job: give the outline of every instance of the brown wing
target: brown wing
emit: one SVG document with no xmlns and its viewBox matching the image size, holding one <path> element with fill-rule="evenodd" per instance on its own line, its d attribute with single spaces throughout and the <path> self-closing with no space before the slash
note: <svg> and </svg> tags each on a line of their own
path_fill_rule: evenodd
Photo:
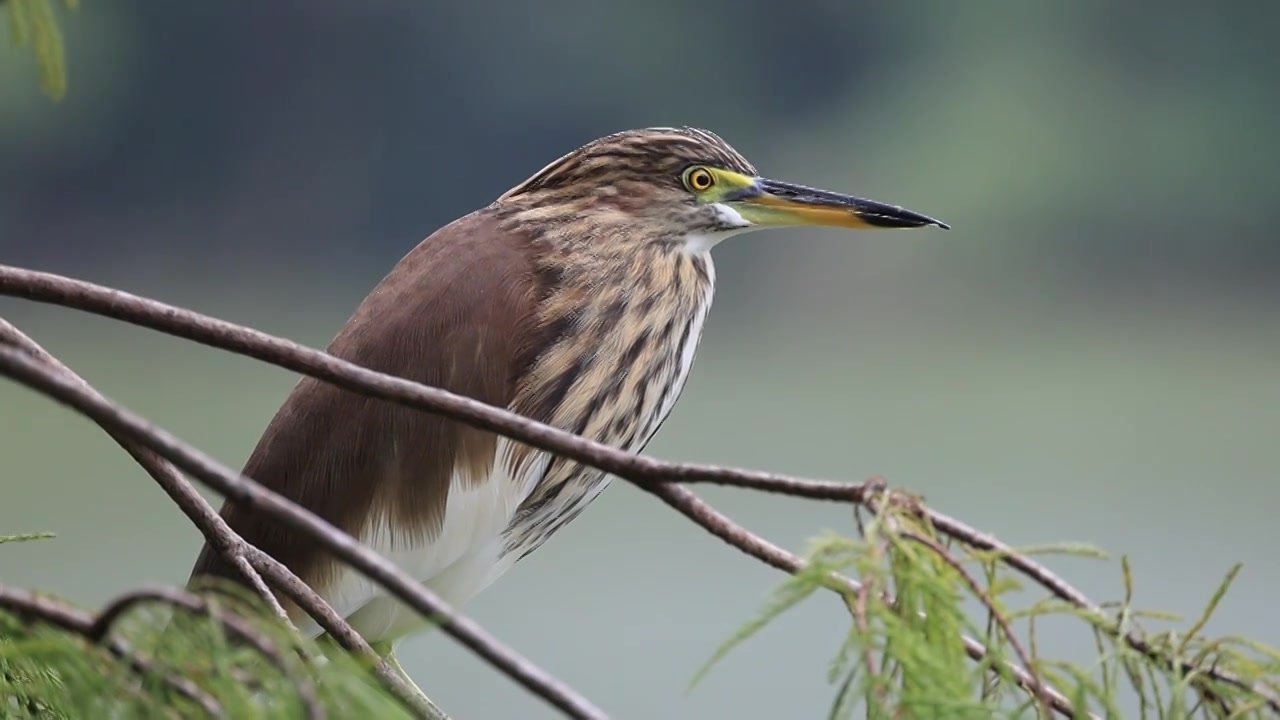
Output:
<svg viewBox="0 0 1280 720">
<path fill-rule="evenodd" d="M 536 308 L 546 291 L 527 238 L 505 233 L 481 210 L 440 229 L 407 254 L 365 299 L 327 349 L 330 353 L 365 367 L 410 379 L 503 407 L 512 400 L 516 379 L 548 339 L 537 330 Z M 485 480 L 494 459 L 496 437 L 435 415 L 362 396 L 314 379 L 304 377 L 272 419 L 242 472 L 358 537 L 371 516 L 380 512 L 406 540 L 430 541 L 439 533 L 451 479 L 457 470 L 476 483 Z M 314 544 L 270 517 L 228 502 L 220 512 L 234 531 L 290 568 L 320 592 L 334 579 L 333 564 Z M 191 575 L 240 579 L 218 552 L 205 543 Z"/>
</svg>

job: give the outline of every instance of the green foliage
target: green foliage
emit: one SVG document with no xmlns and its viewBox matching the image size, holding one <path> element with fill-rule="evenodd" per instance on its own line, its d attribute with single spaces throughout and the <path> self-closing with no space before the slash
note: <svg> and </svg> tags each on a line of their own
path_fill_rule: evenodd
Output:
<svg viewBox="0 0 1280 720">
<path fill-rule="evenodd" d="M 330 651 L 326 658 L 319 645 L 300 638 L 266 610 L 262 603 L 229 586 L 226 597 L 217 598 L 217 608 L 244 620 L 269 654 L 238 637 L 210 614 L 192 612 L 161 602 L 137 603 L 118 618 L 104 642 L 94 642 L 84 635 L 0 611 L 0 713 L 1 717 L 62 718 L 137 718 L 210 717 L 206 704 L 215 703 L 222 718 L 307 717 L 305 699 L 309 694 L 328 717 L 411 718 L 400 703 L 381 687 L 372 671 L 348 654 Z M 180 690 L 178 682 L 191 682 L 204 696 L 196 700 Z"/>
<path fill-rule="evenodd" d="M 830 664 L 828 680 L 836 686 L 829 718 L 1021 718 L 1041 717 L 1041 702 L 1024 691 L 1009 665 L 1021 666 L 1062 693 L 1078 717 L 1207 718 L 1271 717 L 1262 699 L 1248 690 L 1208 676 L 1202 669 L 1214 668 L 1274 694 L 1280 689 L 1280 651 L 1242 637 L 1210 637 L 1203 632 L 1241 567 L 1233 567 L 1189 626 L 1156 632 L 1139 624 L 1144 621 L 1181 622 L 1176 616 L 1132 607 L 1134 577 L 1126 557 L 1121 561 L 1123 597 L 1097 614 L 1050 596 L 1016 606 L 1025 583 L 994 555 L 947 543 L 896 506 L 865 523 L 857 537 L 829 534 L 812 541 L 803 569 L 780 584 L 760 613 L 726 640 L 694 678 L 695 685 L 714 664 L 776 618 L 820 591 L 835 590 L 845 602 L 844 641 Z M 155 600 L 132 604 L 97 638 L 84 613 L 79 628 L 68 629 L 0 609 L 0 716 L 57 719 L 87 717 L 206 717 L 214 704 L 220 716 L 239 718 L 304 717 L 310 701 L 331 717 L 410 717 L 358 659 L 299 637 L 238 584 L 206 596 L 212 609 L 200 613 Z M 1055 616 L 1076 620 L 1096 639 L 1096 657 L 1076 663 L 1044 650 L 1036 638 L 1036 626 Z M 1098 557 L 1096 550 L 1080 546 L 1038 547 L 1039 552 Z M 1121 638 L 1128 633 L 1138 633 L 1146 648 L 1135 648 Z M 223 616 L 242 619 L 241 632 L 230 632 Z M 3 537 L 6 542 L 50 536 L 44 533 Z M 966 635 L 986 647 L 977 659 Z"/>
<path fill-rule="evenodd" d="M 65 51 L 61 31 L 55 18 L 51 0 L 6 0 L 11 40 L 18 47 L 31 47 L 37 61 L 41 86 L 45 93 L 56 99 L 61 99 L 66 93 L 66 82 Z M 78 0 L 63 0 L 68 9 L 76 9 L 79 4 Z"/>
<path fill-rule="evenodd" d="M 1025 578 L 1009 569 L 997 555 L 950 544 L 897 508 L 871 520 L 857 538 L 831 534 L 814 541 L 806 557 L 808 568 L 779 585 L 760 613 L 724 642 L 695 676 L 695 684 L 718 661 L 773 620 L 823 588 L 843 594 L 848 611 L 846 638 L 830 665 L 829 681 L 835 685 L 830 718 L 847 718 L 859 713 L 869 718 L 1033 718 L 1041 715 L 1039 703 L 1018 686 L 1007 664 L 1021 665 L 1061 692 L 1082 718 L 1086 710 L 1107 718 L 1233 718 L 1274 717 L 1256 694 L 1197 672 L 1182 673 L 1183 663 L 1225 671 L 1249 685 L 1280 694 L 1280 651 L 1243 638 L 1206 636 L 1204 627 L 1241 567 L 1232 568 L 1201 614 L 1184 631 L 1174 627 L 1159 632 L 1141 626 L 1139 621 L 1181 622 L 1177 616 L 1132 607 L 1133 581 L 1127 558 L 1122 561 L 1123 600 L 1104 605 L 1105 614 L 1091 613 L 1053 597 L 1037 599 L 1025 587 Z M 1035 628 L 1055 615 L 1083 622 L 1079 631 L 1095 635 L 1097 656 L 1085 662 L 1072 662 L 1039 646 Z M 1034 554 L 1067 553 L 1083 557 L 1101 558 L 1101 552 L 1079 544 L 1033 548 Z M 969 657 L 962 635 L 978 640 L 988 650 L 978 663 Z M 1130 631 L 1139 634 L 1151 652 L 1139 652 L 1121 638 Z M 861 582 L 861 590 L 851 594 L 834 572 Z M 1016 608 L 1018 598 L 1033 598 Z"/>
</svg>

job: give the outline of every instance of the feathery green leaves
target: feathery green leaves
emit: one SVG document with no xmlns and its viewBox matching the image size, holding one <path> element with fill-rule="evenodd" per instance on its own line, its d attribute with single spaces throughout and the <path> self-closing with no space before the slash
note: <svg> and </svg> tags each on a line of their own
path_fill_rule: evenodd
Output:
<svg viewBox="0 0 1280 720">
<path fill-rule="evenodd" d="M 61 718 L 258 718 L 307 717 L 307 698 L 328 717 L 410 718 L 408 711 L 380 685 L 372 670 L 352 656 L 301 638 L 272 614 L 258 598 L 241 594 L 238 587 L 227 587 L 225 597 L 207 596 L 219 611 L 240 619 L 269 654 L 238 637 L 210 614 L 193 612 L 161 602 L 138 602 L 119 616 L 103 642 L 96 643 L 84 635 L 0 609 L 0 717 Z"/>
<path fill-rule="evenodd" d="M 820 589 L 840 586 L 830 573 L 842 572 L 862 585 L 856 595 L 844 592 L 848 614 L 833 618 L 833 627 L 844 627 L 845 640 L 832 661 L 828 680 L 835 685 L 830 718 L 1033 718 L 1042 716 L 1042 705 L 1017 684 L 1008 664 L 1022 666 L 1061 692 L 1078 717 L 1199 718 L 1274 718 L 1258 693 L 1210 678 L 1202 671 L 1184 672 L 1186 665 L 1224 670 L 1250 687 L 1280 695 L 1280 651 L 1243 638 L 1206 636 L 1208 621 L 1241 568 L 1232 567 L 1202 613 L 1186 630 L 1144 628 L 1142 622 L 1181 622 L 1176 614 L 1133 607 L 1134 577 L 1128 558 L 1122 556 L 1120 600 L 1102 605 L 1105 615 L 1083 609 L 1052 596 L 1036 597 L 1027 589 L 1040 587 L 1001 562 L 1001 554 L 950 545 L 913 517 L 910 508 L 890 505 L 862 528 L 860 538 L 830 534 L 813 543 L 806 557 L 808 568 L 780 584 L 761 612 L 724 642 L 695 676 L 695 682 L 731 650 Z M 1035 626 L 1050 621 L 1079 623 L 1079 631 L 1095 636 L 1096 657 L 1081 659 L 1046 647 Z M 1019 549 L 1021 555 L 1063 553 L 1102 560 L 1105 554 L 1089 545 L 1063 544 Z M 961 635 L 979 640 L 988 654 L 977 664 L 969 657 Z M 1122 638 L 1132 632 L 1146 644 L 1148 652 L 1137 650 Z M 1030 656 L 1030 668 L 1019 657 Z"/>
</svg>

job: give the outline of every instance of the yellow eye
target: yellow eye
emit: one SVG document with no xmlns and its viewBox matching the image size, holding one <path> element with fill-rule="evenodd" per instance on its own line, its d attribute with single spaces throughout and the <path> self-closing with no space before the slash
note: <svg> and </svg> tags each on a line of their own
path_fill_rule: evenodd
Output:
<svg viewBox="0 0 1280 720">
<path fill-rule="evenodd" d="M 715 183 L 715 179 L 712 173 L 706 169 L 701 167 L 697 167 L 688 171 L 685 176 L 685 184 L 692 190 L 698 192 L 704 192 L 711 188 Z"/>
</svg>

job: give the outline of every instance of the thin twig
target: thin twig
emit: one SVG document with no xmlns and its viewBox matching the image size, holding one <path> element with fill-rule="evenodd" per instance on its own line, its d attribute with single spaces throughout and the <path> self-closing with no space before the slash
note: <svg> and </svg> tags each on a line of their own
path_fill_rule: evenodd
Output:
<svg viewBox="0 0 1280 720">
<path fill-rule="evenodd" d="M 245 557 L 267 582 L 308 613 L 341 647 L 372 662 L 376 673 L 386 686 L 419 716 L 428 720 L 448 720 L 447 715 L 428 698 L 409 687 L 403 677 L 387 661 L 377 654 L 364 638 L 351 627 L 328 603 L 284 565 L 254 546 L 248 546 Z"/>
<path fill-rule="evenodd" d="M 291 679 L 306 710 L 309 720 L 324 720 L 326 713 L 316 695 L 314 685 L 307 676 L 296 676 L 291 672 L 285 657 L 271 640 L 241 618 L 215 607 L 205 599 L 183 590 L 167 588 L 144 588 L 130 592 L 115 599 L 103 609 L 85 634 L 93 641 L 101 642 L 109 636 L 113 627 L 122 616 L 141 603 L 148 602 L 157 602 L 185 609 L 191 612 L 207 615 L 219 623 L 227 632 L 238 640 L 248 644 Z"/>
<path fill-rule="evenodd" d="M 91 632 L 95 622 L 93 617 L 80 610 L 47 596 L 19 589 L 0 586 L 0 607 L 30 619 L 37 619 L 64 630 L 92 639 Z M 225 714 L 217 701 L 188 679 L 171 673 L 158 673 L 161 680 L 181 695 L 197 704 L 212 718 L 224 718 Z M 121 641 L 110 638 L 98 638 L 99 642 L 114 656 L 126 662 L 134 672 L 140 675 L 157 674 L 150 661 L 134 653 Z"/>
<path fill-rule="evenodd" d="M 169 461 L 126 436 L 105 427 L 105 431 L 148 473 L 202 534 L 209 544 L 234 563 L 246 558 L 258 572 L 269 576 L 275 586 L 288 594 L 295 604 L 319 623 L 345 649 L 369 660 L 386 688 L 422 720 L 448 720 L 447 715 L 429 700 L 411 688 L 403 677 L 372 649 L 370 645 L 316 593 L 309 588 L 289 569 L 242 539 L 222 518 Z M 102 399 L 101 394 L 32 339 L 0 317 L 0 344 L 8 343 L 26 352 L 93 396 Z M 279 609 L 279 600 L 269 591 L 263 600 Z M 262 578 L 248 577 L 255 589 Z"/>
<path fill-rule="evenodd" d="M 1037 693 L 1046 717 L 1051 715 L 1052 700 L 1042 691 L 1045 686 L 1035 668 L 1031 658 L 1025 650 L 1004 613 L 1000 612 L 991 596 L 962 564 L 950 552 L 934 539 L 909 530 L 905 531 L 899 530 L 897 534 L 923 545 L 929 549 L 962 577 L 972 592 L 990 612 L 1000 626 L 1007 639 L 1034 683 L 1033 687 L 1041 691 Z"/>
<path fill-rule="evenodd" d="M 496 669 L 574 719 L 591 720 L 603 719 L 607 715 L 585 698 L 495 638 L 475 622 L 457 612 L 383 556 L 373 552 L 325 520 L 221 464 L 204 453 L 101 395 L 95 396 L 23 352 L 0 346 L 0 372 L 83 414 L 103 426 L 114 429 L 162 455 L 186 472 L 234 501 L 272 515 L 315 539 L 320 545 L 426 617 L 441 619 L 441 630 L 480 656 Z"/>
<path fill-rule="evenodd" d="M 854 618 L 856 628 L 863 638 L 862 659 L 868 678 L 873 685 L 872 689 L 881 705 L 886 707 L 888 703 L 887 687 L 878 681 L 874 648 L 870 641 L 871 633 L 868 617 L 868 607 L 876 582 L 874 575 L 864 580 L 851 604 L 846 594 L 845 599 Z M 882 541 L 874 544 L 871 549 L 873 557 L 878 559 L 884 552 L 886 543 Z"/>
<path fill-rule="evenodd" d="M 264 599 L 275 614 L 286 623 L 293 626 L 287 612 L 276 596 L 270 589 L 262 577 L 242 552 L 236 552 L 230 561 L 250 583 L 251 587 Z"/>
</svg>

